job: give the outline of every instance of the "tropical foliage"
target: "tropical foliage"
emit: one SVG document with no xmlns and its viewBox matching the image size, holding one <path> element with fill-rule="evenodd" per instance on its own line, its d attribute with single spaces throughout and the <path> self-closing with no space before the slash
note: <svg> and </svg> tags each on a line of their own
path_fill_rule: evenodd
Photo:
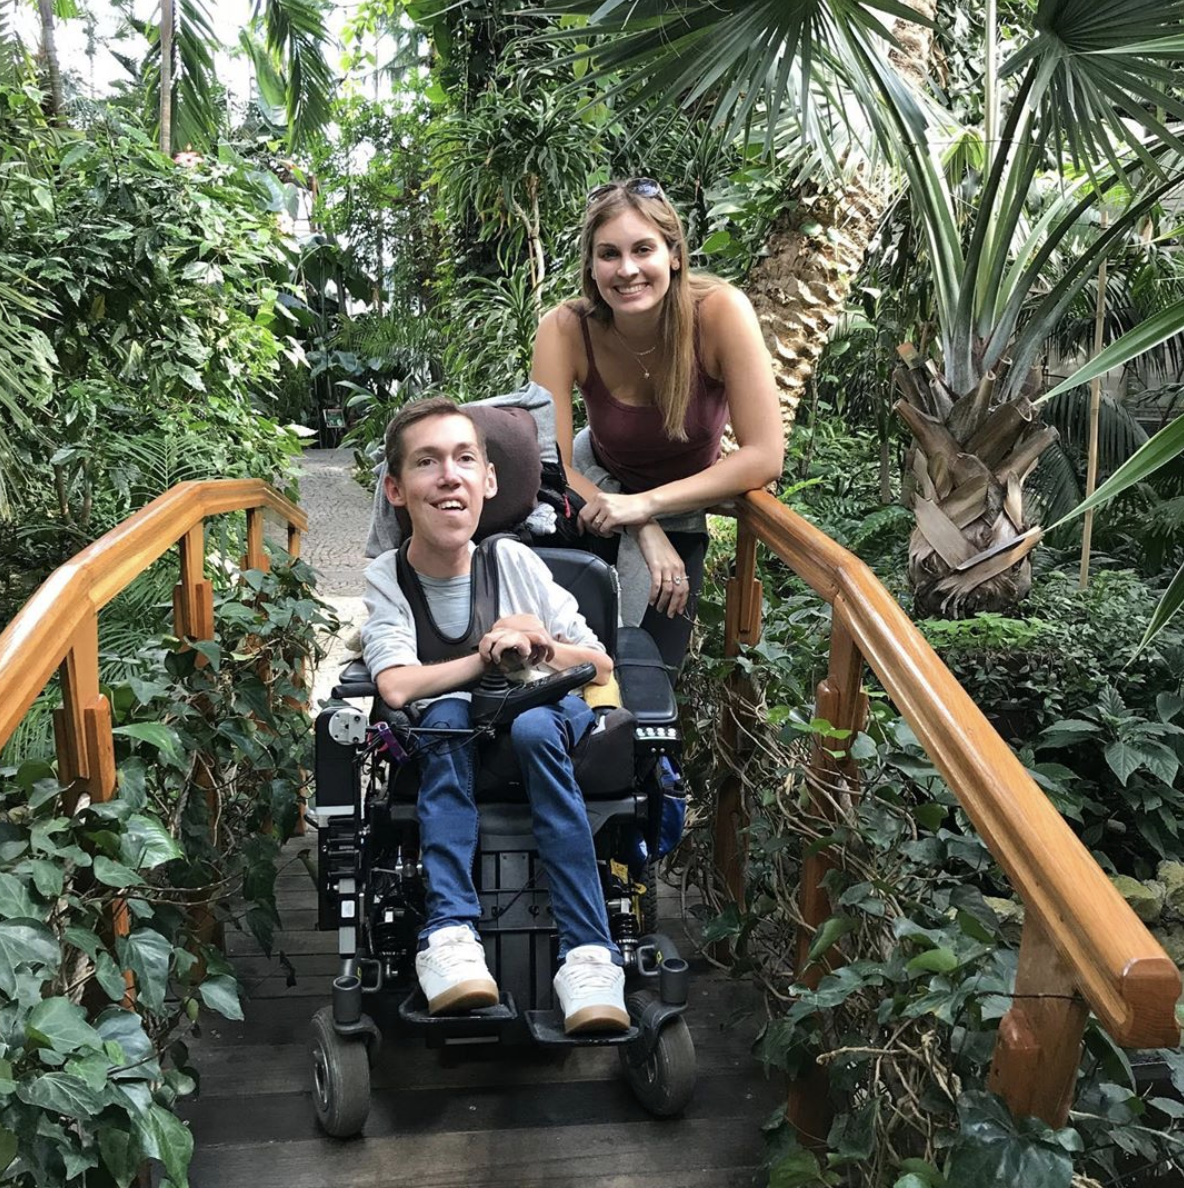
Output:
<svg viewBox="0 0 1184 1188">
<path fill-rule="evenodd" d="M 35 60 L 16 43 L 8 5 L 0 2 L 0 623 L 64 556 L 180 478 L 254 474 L 291 488 L 295 420 L 333 444 L 341 416 L 364 463 L 392 410 L 426 391 L 484 397 L 525 380 L 539 310 L 577 292 L 575 232 L 588 188 L 611 177 L 655 175 L 685 216 L 694 261 L 744 285 L 766 330 L 792 446 L 785 497 L 876 568 L 1102 863 L 1140 903 L 1157 902 L 1180 960 L 1184 939 L 1163 871 L 1184 854 L 1181 708 L 1184 494 L 1180 408 L 1184 283 L 1178 263 L 1181 0 L 676 0 L 361 0 L 255 0 L 234 29 L 216 28 L 204 0 L 166 0 L 157 14 L 122 6 L 136 45 L 116 94 L 105 101 L 54 50 L 76 7 L 38 0 Z M 752 853 L 745 909 L 718 898 L 703 845 L 680 854 L 705 887 L 705 937 L 744 942 L 743 972 L 766 986 L 771 1016 L 758 1053 L 775 1070 L 829 1064 L 837 1120 L 824 1153 L 799 1150 L 777 1119 L 770 1126 L 772 1184 L 986 1188 L 1009 1166 L 1038 1188 L 1125 1178 L 1139 1162 L 1177 1161 L 1173 1103 L 1137 1091 L 1126 1059 L 1092 1030 L 1071 1126 L 1055 1133 L 1009 1117 L 982 1089 L 985 1060 L 1011 988 L 1018 909 L 965 817 L 875 689 L 870 731 L 848 742 L 867 772 L 865 797 L 836 806 L 848 868 L 828 888 L 836 907 L 805 970 L 786 966 L 801 853 L 835 826 L 802 810 L 801 760 L 822 728 L 810 719 L 828 625 L 824 607 L 769 564 L 765 640 L 734 662 L 750 676 L 762 725 L 748 778 Z M 16 1096 L 0 1115 L 0 1147 L 47 1182 L 75 1182 L 101 1166 L 117 1181 L 146 1154 L 180 1184 L 188 1149 L 166 1109 L 189 1084 L 178 1016 L 155 1005 L 165 976 L 191 1010 L 236 1008 L 227 969 L 207 945 L 207 981 L 198 980 L 192 923 L 176 906 L 211 881 L 200 811 L 178 751 L 235 745 L 279 781 L 271 820 L 288 821 L 296 751 L 263 754 L 251 729 L 213 741 L 194 688 L 236 720 L 259 691 L 227 635 L 201 670 L 163 641 L 138 655 L 146 635 L 162 632 L 173 574 L 148 575 L 103 615 L 103 666 L 121 720 L 123 807 L 50 829 L 56 785 L 44 764 L 12 772 L 0 813 L 15 848 L 0 854 L 0 918 L 29 947 L 0 1069 Z M 717 777 L 721 610 L 714 588 L 702 604 L 703 646 L 686 686 L 687 726 L 701 789 Z M 267 935 L 274 837 L 238 837 L 224 872 L 228 888 L 257 860 L 248 924 Z M 242 591 L 226 607 L 258 636 L 271 604 L 316 617 L 295 577 L 258 605 Z M 114 895 L 137 904 L 132 943 L 112 952 L 94 929 Z M 14 741 L 25 755 L 49 751 L 48 699 Z M 228 45 L 251 73 L 250 97 L 231 97 L 218 77 Z M 228 787 L 237 829 L 263 819 L 261 791 Z M 1088 585 L 1077 577 L 1080 511 L 1097 512 Z M 147 1072 L 133 1091 L 109 1043 L 125 1033 Z M 43 866 L 61 855 L 72 933 L 49 907 L 57 886 Z M 159 833 L 159 861 L 137 862 L 127 830 Z M 1083 385 L 1104 374 L 1096 447 Z M 107 1012 L 84 1020 L 74 999 L 81 978 Z M 129 1011 L 115 978 L 125 967 L 146 990 Z M 92 1112 L 75 1126 L 58 1080 Z M 1092 451 L 1102 482 L 1080 508 Z M 17 1149 L 8 1137 L 40 1123 L 38 1143 Z"/>
</svg>

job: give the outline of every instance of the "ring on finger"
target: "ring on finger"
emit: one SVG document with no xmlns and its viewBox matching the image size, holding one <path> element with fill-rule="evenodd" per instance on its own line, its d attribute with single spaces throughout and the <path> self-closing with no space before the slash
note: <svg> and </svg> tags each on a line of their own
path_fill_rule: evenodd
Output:
<svg viewBox="0 0 1184 1188">
<path fill-rule="evenodd" d="M 672 580 L 674 585 L 681 585 L 682 581 L 682 576 L 675 576 Z"/>
</svg>

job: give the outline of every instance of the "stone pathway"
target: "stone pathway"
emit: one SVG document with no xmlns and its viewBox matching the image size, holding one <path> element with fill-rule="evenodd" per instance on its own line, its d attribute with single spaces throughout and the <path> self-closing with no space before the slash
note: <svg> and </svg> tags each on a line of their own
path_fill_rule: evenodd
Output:
<svg viewBox="0 0 1184 1188">
<path fill-rule="evenodd" d="M 325 641 L 330 653 L 321 661 L 314 679 L 312 709 L 314 713 L 320 700 L 327 698 L 341 668 L 355 632 L 366 619 L 362 598 L 363 572 L 369 560 L 363 555 L 371 514 L 372 495 L 356 481 L 353 451 L 349 449 L 307 449 L 301 462 L 301 503 L 309 518 L 309 529 L 302 542 L 302 558 L 319 572 L 317 592 L 333 608 L 342 625 L 338 634 Z"/>
</svg>

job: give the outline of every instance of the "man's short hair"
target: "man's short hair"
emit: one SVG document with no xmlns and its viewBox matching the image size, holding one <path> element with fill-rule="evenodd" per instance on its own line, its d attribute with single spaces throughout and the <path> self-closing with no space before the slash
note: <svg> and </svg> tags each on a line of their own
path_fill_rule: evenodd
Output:
<svg viewBox="0 0 1184 1188">
<path fill-rule="evenodd" d="M 488 461 L 488 453 L 485 433 L 482 427 L 468 411 L 449 397 L 439 396 L 414 401 L 403 407 L 387 426 L 384 445 L 388 472 L 397 480 L 401 475 L 401 470 L 405 457 L 405 435 L 409 427 L 429 417 L 458 415 L 467 419 L 473 426 L 476 438 L 483 460 Z"/>
</svg>

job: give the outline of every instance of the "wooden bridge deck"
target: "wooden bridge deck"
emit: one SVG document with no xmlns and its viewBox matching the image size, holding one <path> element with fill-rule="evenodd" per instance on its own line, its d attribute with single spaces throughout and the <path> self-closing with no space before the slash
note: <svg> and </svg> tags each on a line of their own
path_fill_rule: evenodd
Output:
<svg viewBox="0 0 1184 1188">
<path fill-rule="evenodd" d="M 196 1188 L 443 1188 L 494 1185 L 627 1188 L 661 1184 L 674 1188 L 740 1188 L 762 1183 L 760 1124 L 785 1096 L 777 1080 L 767 1081 L 749 1051 L 760 1013 L 752 990 L 695 961 L 689 1021 L 698 1053 L 699 1081 L 694 1100 L 682 1118 L 656 1122 L 637 1104 L 619 1074 L 615 1052 L 587 1048 L 559 1055 L 534 1049 L 471 1048 L 430 1051 L 416 1039 L 387 1039 L 373 1076 L 372 1108 L 364 1133 L 353 1140 L 331 1140 L 316 1127 L 306 1045 L 311 1015 L 326 1002 L 336 963 L 333 934 L 315 931 L 315 889 L 303 864 L 293 860 L 279 877 L 279 905 L 285 928 L 268 960 L 247 935 L 232 934 L 227 941 L 240 978 L 251 994 L 244 1022 L 210 1021 L 192 1052 L 201 1076 L 200 1095 L 183 1108 L 197 1141 L 190 1182 Z M 313 835 L 289 843 L 287 857 L 316 846 Z M 663 918 L 671 925 L 678 903 L 672 894 Z"/>
</svg>

